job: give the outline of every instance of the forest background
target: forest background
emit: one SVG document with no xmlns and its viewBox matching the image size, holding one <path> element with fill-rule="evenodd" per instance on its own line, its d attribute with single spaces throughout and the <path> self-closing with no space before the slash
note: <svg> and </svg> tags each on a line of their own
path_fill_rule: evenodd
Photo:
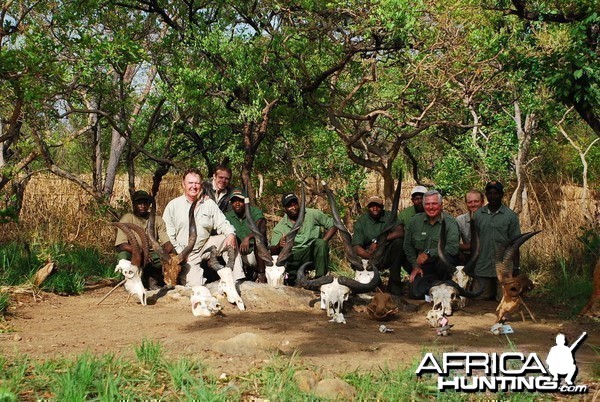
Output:
<svg viewBox="0 0 600 402">
<path fill-rule="evenodd" d="M 438 188 L 456 201 L 468 190 L 495 178 L 505 183 L 511 198 L 506 200 L 519 215 L 524 229 L 545 229 L 533 240 L 527 268 L 551 281 L 555 276 L 577 274 L 589 279 L 600 246 L 598 192 L 600 169 L 599 7 L 596 0 L 512 1 L 439 0 L 321 1 L 202 1 L 114 0 L 51 1 L 5 0 L 0 3 L 0 211 L 4 223 L 0 241 L 16 241 L 48 251 L 56 243 L 85 245 L 109 252 L 114 230 L 107 225 L 131 207 L 127 195 L 140 188 L 158 192 L 160 208 L 164 197 L 176 196 L 179 176 L 187 167 L 196 166 L 208 175 L 218 162 L 232 166 L 234 183 L 245 185 L 253 202 L 275 215 L 279 194 L 306 185 L 313 204 L 321 201 L 320 180 L 331 182 L 348 223 L 356 218 L 366 192 L 378 191 L 390 203 L 396 178 L 402 173 L 406 206 L 408 187 L 416 183 Z"/>
</svg>

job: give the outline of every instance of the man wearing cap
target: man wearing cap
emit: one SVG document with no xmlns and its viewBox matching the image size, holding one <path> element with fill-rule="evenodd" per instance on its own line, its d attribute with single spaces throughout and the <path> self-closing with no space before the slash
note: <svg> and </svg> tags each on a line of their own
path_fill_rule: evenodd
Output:
<svg viewBox="0 0 600 402">
<path fill-rule="evenodd" d="M 413 205 L 406 208 L 401 211 L 398 216 L 400 223 L 404 229 L 407 226 L 409 221 L 415 214 L 424 212 L 423 203 L 423 195 L 427 192 L 427 188 L 419 185 L 413 188 L 411 192 L 411 200 Z"/>
<path fill-rule="evenodd" d="M 232 174 L 232 170 L 227 166 L 220 164 L 215 167 L 214 173 L 212 179 L 204 181 L 202 185 L 205 195 L 212 199 L 218 206 L 221 211 L 224 212 L 231 210 L 230 198 L 232 190 L 230 185 Z"/>
<path fill-rule="evenodd" d="M 303 223 L 295 237 L 292 252 L 286 263 L 286 272 L 288 272 L 287 284 L 294 284 L 297 270 L 303 263 L 314 261 L 316 278 L 327 274 L 329 261 L 329 247 L 328 243 L 337 231 L 332 218 L 319 210 L 311 208 L 306 208 Z M 271 251 L 272 255 L 278 255 L 286 242 L 285 235 L 290 232 L 298 217 L 300 209 L 297 196 L 292 193 L 287 193 L 282 196 L 282 204 L 285 214 L 279 223 L 274 227 L 271 237 Z"/>
<path fill-rule="evenodd" d="M 482 207 L 476 211 L 473 218 L 479 231 L 479 238 L 481 246 L 479 257 L 475 266 L 475 289 L 483 287 L 483 292 L 479 299 L 495 299 L 498 290 L 497 275 L 495 269 L 496 252 L 507 245 L 509 240 L 521 234 L 518 216 L 501 202 L 504 194 L 502 182 L 490 181 L 485 188 L 485 194 L 488 204 Z M 517 249 L 513 262 L 515 267 L 519 267 L 519 254 Z"/>
<path fill-rule="evenodd" d="M 378 269 L 390 269 L 390 277 L 388 285 L 388 292 L 396 294 L 400 294 L 401 270 L 401 258 L 403 254 L 403 228 L 398 223 L 398 218 L 391 215 L 391 212 L 384 210 L 384 202 L 382 198 L 378 196 L 372 196 L 366 200 L 367 212 L 361 215 L 354 224 L 354 234 L 352 240 L 353 249 L 358 256 L 365 260 L 369 260 L 378 247 L 385 247 L 385 253 L 383 259 L 383 264 L 379 265 Z M 377 238 L 393 219 L 397 225 L 387 234 L 385 245 L 377 244 Z"/>
<path fill-rule="evenodd" d="M 468 211 L 464 214 L 457 216 L 456 219 L 459 226 L 462 241 L 459 247 L 460 253 L 459 258 L 463 263 L 469 260 L 471 247 L 471 221 L 474 214 L 477 210 L 483 206 L 484 202 L 484 195 L 479 189 L 471 189 L 466 193 L 464 198 Z M 472 275 L 472 272 L 468 272 L 469 275 Z"/>
<path fill-rule="evenodd" d="M 245 201 L 246 195 L 241 188 L 237 187 L 232 189 L 230 200 L 231 210 L 225 213 L 227 220 L 234 226 L 235 230 L 240 254 L 241 254 L 244 268 L 247 278 L 257 280 L 255 282 L 266 283 L 265 268 L 265 262 L 260 258 L 256 258 L 254 250 L 254 234 L 249 227 L 246 216 L 245 205 Z M 250 212 L 253 219 L 260 231 L 266 237 L 266 220 L 261 210 L 255 206 L 250 206 Z"/>
<path fill-rule="evenodd" d="M 125 214 L 121 217 L 120 222 L 125 223 L 132 223 L 147 230 L 147 226 L 152 198 L 146 191 L 139 190 L 134 193 L 132 198 L 133 208 L 133 213 L 129 212 Z M 160 257 L 157 252 L 153 250 L 151 254 L 152 261 L 147 263 L 143 268 L 142 275 L 142 282 L 147 289 L 165 286 L 164 282 Z M 118 253 L 117 260 L 124 259 L 131 260 L 132 248 L 128 241 L 126 234 L 121 230 L 117 228 L 117 235 L 115 241 L 115 248 Z M 166 253 L 172 252 L 173 248 L 166 231 L 165 223 L 160 216 L 156 216 L 155 227 L 155 237 Z M 142 240 L 138 238 L 138 241 Z"/>
<path fill-rule="evenodd" d="M 455 263 L 459 247 L 459 229 L 455 218 L 443 211 L 443 204 L 442 195 L 436 190 L 432 190 L 425 193 L 423 199 L 424 212 L 413 215 L 405 229 L 404 250 L 411 266 L 410 274 L 409 297 L 416 299 L 421 299 L 428 293 L 431 286 L 435 281 L 449 279 L 449 274 L 439 258 L 438 245 L 440 237 L 442 219 L 445 223 L 445 230 L 446 242 L 444 253 L 450 263 Z"/>
</svg>

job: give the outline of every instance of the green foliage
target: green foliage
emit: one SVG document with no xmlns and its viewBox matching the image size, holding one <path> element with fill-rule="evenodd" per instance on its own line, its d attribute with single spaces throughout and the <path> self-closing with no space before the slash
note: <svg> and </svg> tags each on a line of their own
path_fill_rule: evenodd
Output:
<svg viewBox="0 0 600 402">
<path fill-rule="evenodd" d="M 40 244 L 34 244 L 30 247 L 19 243 L 2 243 L 0 247 L 0 283 L 7 285 L 16 285 L 27 283 L 36 271 L 47 262 L 51 261 L 55 263 L 55 271 L 42 285 L 42 290 L 64 294 L 79 294 L 83 292 L 86 281 L 93 281 L 103 278 L 115 278 L 112 256 L 102 256 L 95 248 L 69 245 L 56 243 L 48 246 Z"/>
<path fill-rule="evenodd" d="M 155 369 L 161 366 L 163 361 L 163 351 L 162 346 L 159 342 L 155 342 L 147 339 L 143 339 L 139 345 L 135 347 L 135 353 L 138 360 L 141 363 L 149 369 Z"/>
<path fill-rule="evenodd" d="M 9 294 L 2 292 L 0 292 L 0 317 L 3 317 L 6 313 L 10 304 L 10 298 Z"/>
</svg>

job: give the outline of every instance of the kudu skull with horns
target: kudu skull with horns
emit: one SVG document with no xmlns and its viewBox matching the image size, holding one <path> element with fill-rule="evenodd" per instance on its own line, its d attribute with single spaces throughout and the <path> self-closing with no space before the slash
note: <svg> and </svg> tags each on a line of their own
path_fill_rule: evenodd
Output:
<svg viewBox="0 0 600 402">
<path fill-rule="evenodd" d="M 305 191 L 303 186 L 301 192 L 300 208 L 297 220 L 290 231 L 285 237 L 286 241 L 285 245 L 278 255 L 273 256 L 269 250 L 267 240 L 254 221 L 250 209 L 249 198 L 245 198 L 245 214 L 249 227 L 254 234 L 256 253 L 258 258 L 260 258 L 264 261 L 266 266 L 265 271 L 266 278 L 269 285 L 276 288 L 284 285 L 285 275 L 285 263 L 291 254 L 294 244 L 294 240 L 303 223 L 305 214 Z"/>
</svg>

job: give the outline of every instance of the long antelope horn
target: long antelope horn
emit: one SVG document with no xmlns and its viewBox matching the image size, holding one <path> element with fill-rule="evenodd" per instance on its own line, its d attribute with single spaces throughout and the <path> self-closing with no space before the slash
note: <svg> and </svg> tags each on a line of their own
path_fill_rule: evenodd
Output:
<svg viewBox="0 0 600 402">
<path fill-rule="evenodd" d="M 502 262 L 505 264 L 510 261 L 511 261 L 514 255 L 521 245 L 532 237 L 541 232 L 541 230 L 530 232 L 520 235 L 510 240 L 504 251 L 502 258 Z"/>
<path fill-rule="evenodd" d="M 377 267 L 373 266 L 374 275 L 370 282 L 365 284 L 357 281 L 351 278 L 345 277 L 338 277 L 338 284 L 346 286 L 351 289 L 353 293 L 358 294 L 363 293 L 367 293 L 375 290 L 380 283 L 380 276 Z"/>
<path fill-rule="evenodd" d="M 141 241 L 142 261 L 142 265 L 145 265 L 146 261 L 150 258 L 150 246 L 148 237 L 146 231 L 141 227 L 135 224 L 131 224 L 131 228 L 138 236 Z"/>
<path fill-rule="evenodd" d="M 197 198 L 191 205 L 190 207 L 188 216 L 189 220 L 189 232 L 188 243 L 181 253 L 178 254 L 177 257 L 179 263 L 183 262 L 189 255 L 193 249 L 197 238 L 197 230 L 195 218 L 195 210 L 198 200 Z"/>
<path fill-rule="evenodd" d="M 124 232 L 127 237 L 129 244 L 131 245 L 132 251 L 131 263 L 137 267 L 141 269 L 143 261 L 142 251 L 139 243 L 131 226 L 138 226 L 130 223 L 114 222 L 111 225 L 115 226 Z"/>
<path fill-rule="evenodd" d="M 216 272 L 226 267 L 220 263 L 217 258 L 219 255 L 217 247 L 213 245 L 204 251 L 209 253 L 209 256 L 208 265 Z"/>
<path fill-rule="evenodd" d="M 481 247 L 479 236 L 479 230 L 474 219 L 471 216 L 470 224 L 471 242 L 470 240 L 471 250 L 471 256 L 464 269 L 467 272 L 472 272 L 473 269 L 480 255 Z"/>
<path fill-rule="evenodd" d="M 156 212 L 156 203 L 153 197 L 151 204 L 151 210 L 149 216 L 147 228 L 147 234 L 153 249 L 158 253 L 162 261 L 166 261 L 170 259 L 169 254 L 164 251 L 158 242 L 155 235 L 156 232 L 155 228 Z"/>
<path fill-rule="evenodd" d="M 296 285 L 297 287 L 301 287 L 310 290 L 319 290 L 321 286 L 327 284 L 332 283 L 334 278 L 330 275 L 322 276 L 322 277 L 310 280 L 306 278 L 305 273 L 305 269 L 308 267 L 314 267 L 314 262 L 308 262 L 301 265 L 297 272 Z"/>
<path fill-rule="evenodd" d="M 450 263 L 445 253 L 446 239 L 446 226 L 445 219 L 444 220 L 442 216 L 442 219 L 440 231 L 440 236 L 438 244 L 438 255 L 440 260 L 451 275 L 456 271 L 456 266 Z"/>
<path fill-rule="evenodd" d="M 346 255 L 353 270 L 358 271 L 364 270 L 361 259 L 359 257 L 355 252 L 352 243 L 351 234 L 341 219 L 337 207 L 332 191 L 328 187 L 326 182 L 322 181 L 323 187 L 329 201 L 335 226 L 337 227 L 342 238 L 344 248 Z"/>
<path fill-rule="evenodd" d="M 301 190 L 300 210 L 296 221 L 289 233 L 286 234 L 286 245 L 282 249 L 279 254 L 276 264 L 278 266 L 283 266 L 291 254 L 294 243 L 294 240 L 303 223 L 305 214 L 305 189 L 303 183 Z"/>
<path fill-rule="evenodd" d="M 253 218 L 251 213 L 250 202 L 249 198 L 246 197 L 244 201 L 245 203 L 245 215 L 247 220 L 248 226 L 253 233 L 258 256 L 264 261 L 267 266 L 273 266 L 273 259 L 268 249 L 268 243 L 266 238 L 260 230 L 257 225 Z"/>
</svg>

